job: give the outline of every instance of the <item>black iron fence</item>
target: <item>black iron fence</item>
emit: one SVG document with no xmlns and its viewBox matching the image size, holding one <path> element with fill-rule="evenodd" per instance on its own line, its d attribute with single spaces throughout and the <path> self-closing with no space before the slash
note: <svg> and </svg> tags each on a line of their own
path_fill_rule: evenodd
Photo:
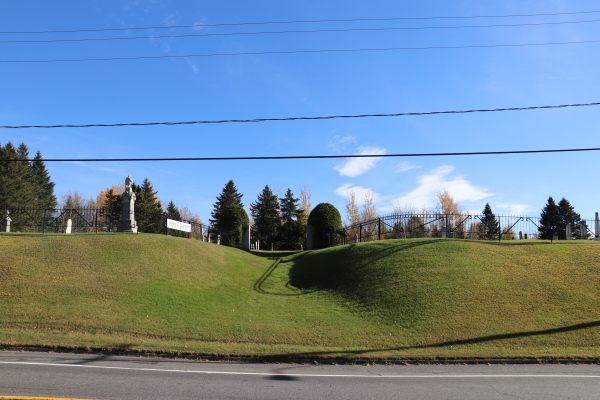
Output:
<svg viewBox="0 0 600 400">
<path fill-rule="evenodd" d="M 483 214 L 403 213 L 384 216 L 357 224 L 345 227 L 338 231 L 331 230 L 323 232 L 324 243 L 332 246 L 351 243 L 390 239 L 427 238 L 447 238 L 481 240 L 514 240 L 537 239 L 540 234 L 540 216 L 496 216 L 498 227 L 489 226 Z M 598 221 L 594 218 L 575 222 L 571 224 L 569 239 L 588 239 L 598 237 Z M 564 232 L 559 239 L 566 239 Z"/>
<path fill-rule="evenodd" d="M 41 209 L 22 207 L 0 207 L 0 231 L 6 231 L 6 226 L 9 225 L 9 231 L 15 233 L 65 233 L 69 230 L 71 234 L 94 233 L 109 233 L 117 231 L 119 221 L 122 216 L 120 212 L 104 208 L 76 208 L 60 207 L 48 209 Z M 164 212 L 145 212 L 141 210 L 135 210 L 134 215 L 139 233 L 154 233 L 199 240 L 238 247 L 241 239 L 236 231 L 223 230 L 211 225 L 207 225 L 194 221 L 179 221 L 190 224 L 190 232 L 168 228 L 167 223 L 168 215 Z M 10 220 L 7 225 L 7 215 Z"/>
</svg>

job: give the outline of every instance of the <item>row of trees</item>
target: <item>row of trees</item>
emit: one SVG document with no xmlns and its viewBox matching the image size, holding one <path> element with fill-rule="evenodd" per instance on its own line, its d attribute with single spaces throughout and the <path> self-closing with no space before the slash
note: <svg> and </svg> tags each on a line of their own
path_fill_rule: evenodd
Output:
<svg viewBox="0 0 600 400">
<path fill-rule="evenodd" d="M 42 159 L 42 154 L 38 151 L 34 157 L 33 161 L 29 161 L 29 149 L 23 142 L 16 149 L 10 141 L 4 147 L 0 142 L 0 206 L 9 207 L 24 207 L 44 209 L 49 208 L 55 208 L 57 201 L 54 191 L 55 184 L 50 180 L 50 176 Z"/>
<path fill-rule="evenodd" d="M 271 246 L 275 249 L 297 249 L 303 244 L 305 235 L 305 228 L 311 208 L 311 196 L 306 187 L 302 189 L 300 198 L 295 197 L 292 190 L 288 188 L 284 196 L 280 199 L 267 184 L 257 198 L 250 206 L 250 217 L 246 213 L 242 199 L 243 195 L 239 193 L 233 181 L 229 180 L 214 204 L 210 222 L 216 228 L 229 234 L 222 237 L 222 243 L 234 246 L 240 246 L 242 226 L 250 224 L 250 218 L 252 219 L 252 235 L 254 239 L 260 241 L 262 248 Z"/>
</svg>

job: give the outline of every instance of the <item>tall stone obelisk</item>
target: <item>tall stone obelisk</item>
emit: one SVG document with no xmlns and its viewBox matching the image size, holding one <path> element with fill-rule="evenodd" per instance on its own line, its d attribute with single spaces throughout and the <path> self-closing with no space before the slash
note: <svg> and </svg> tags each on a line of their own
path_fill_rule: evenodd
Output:
<svg viewBox="0 0 600 400">
<path fill-rule="evenodd" d="M 134 206 L 136 197 L 132 189 L 133 181 L 129 175 L 125 181 L 125 191 L 122 195 L 122 215 L 118 223 L 117 232 L 122 232 L 137 233 L 138 229 L 137 224 L 135 220 L 134 210 Z"/>
</svg>

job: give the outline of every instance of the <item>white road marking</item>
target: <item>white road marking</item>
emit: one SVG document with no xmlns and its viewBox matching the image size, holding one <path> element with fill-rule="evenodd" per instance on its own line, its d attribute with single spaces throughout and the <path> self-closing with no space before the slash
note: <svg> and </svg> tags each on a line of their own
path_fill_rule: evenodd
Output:
<svg viewBox="0 0 600 400">
<path fill-rule="evenodd" d="M 353 374 L 319 374 L 285 373 L 220 371 L 192 370 L 169 369 L 126 367 L 90 365 L 71 364 L 51 363 L 0 361 L 0 364 L 47 366 L 70 367 L 121 370 L 164 372 L 191 373 L 195 374 L 220 375 L 244 375 L 265 376 L 312 377 L 316 378 L 323 377 L 346 378 L 415 378 L 423 379 L 430 378 L 537 378 L 600 378 L 600 375 L 580 375 L 558 374 L 448 374 L 414 375 L 375 375 Z"/>
</svg>

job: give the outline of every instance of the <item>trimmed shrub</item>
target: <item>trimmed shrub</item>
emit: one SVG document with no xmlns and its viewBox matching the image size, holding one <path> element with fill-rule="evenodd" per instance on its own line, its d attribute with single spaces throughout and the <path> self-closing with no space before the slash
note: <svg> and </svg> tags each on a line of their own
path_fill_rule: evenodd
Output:
<svg viewBox="0 0 600 400">
<path fill-rule="evenodd" d="M 312 226 L 313 228 L 313 244 L 315 249 L 325 248 L 331 244 L 326 240 L 327 234 L 333 226 L 333 232 L 339 232 L 342 228 L 342 221 L 341 216 L 336 207 L 328 203 L 320 203 L 312 210 L 309 216 L 307 225 Z"/>
<path fill-rule="evenodd" d="M 221 209 L 217 226 L 219 230 L 226 231 L 233 231 L 233 233 L 229 235 L 222 235 L 222 244 L 234 247 L 239 247 L 241 243 L 242 233 L 242 225 L 249 225 L 249 218 L 245 210 L 240 205 L 231 205 Z"/>
</svg>

